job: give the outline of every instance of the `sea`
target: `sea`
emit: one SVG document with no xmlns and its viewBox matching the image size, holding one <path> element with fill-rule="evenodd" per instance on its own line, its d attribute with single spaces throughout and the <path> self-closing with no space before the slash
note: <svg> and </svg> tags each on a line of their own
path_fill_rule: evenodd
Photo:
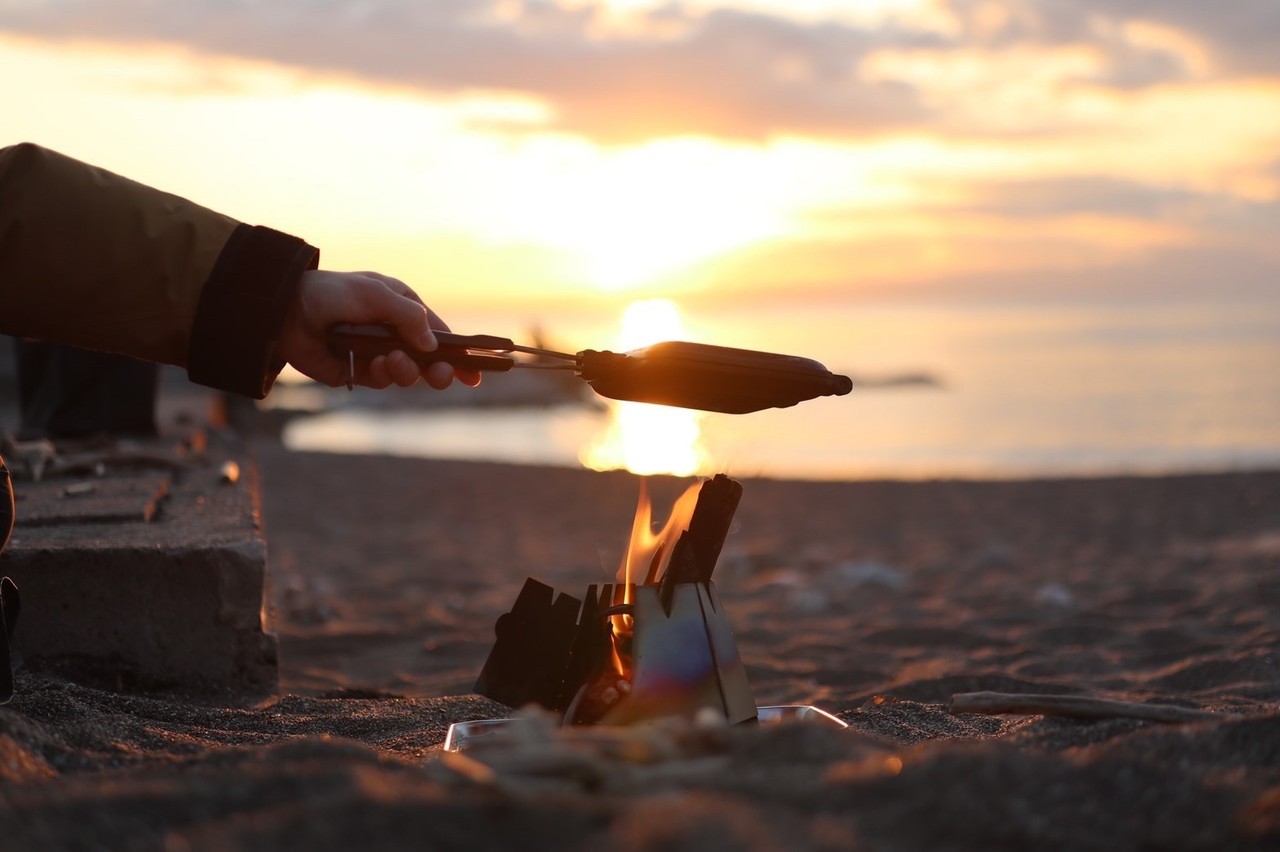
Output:
<svg viewBox="0 0 1280 852">
<path fill-rule="evenodd" d="M 604 402 L 535 406 L 398 408 L 347 406 L 292 420 L 284 433 L 287 446 L 303 449 L 632 470 L 642 474 L 762 476 L 819 480 L 1060 477 L 1221 471 L 1280 468 L 1280 281 L 1276 293 L 1237 298 L 1207 297 L 1028 301 L 829 302 L 677 310 L 679 339 L 805 356 L 854 378 L 854 392 L 748 415 L 701 413 L 650 405 Z M 487 312 L 452 320 L 455 330 L 520 338 L 536 327 L 567 351 L 613 348 L 625 352 L 626 322 L 616 317 Z M 491 374 L 484 381 L 503 382 L 506 374 Z"/>
</svg>

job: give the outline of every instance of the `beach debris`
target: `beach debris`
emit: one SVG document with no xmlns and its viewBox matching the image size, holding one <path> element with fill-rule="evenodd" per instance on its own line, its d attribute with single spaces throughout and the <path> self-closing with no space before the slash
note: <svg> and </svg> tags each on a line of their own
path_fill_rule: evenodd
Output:
<svg viewBox="0 0 1280 852">
<path fill-rule="evenodd" d="M 234 460 L 227 460 L 221 465 L 219 473 L 219 479 L 222 484 L 234 484 L 240 481 L 241 475 L 241 470 L 239 464 Z"/>
<path fill-rule="evenodd" d="M 1047 583 L 1038 588 L 1035 594 L 1035 598 L 1038 603 L 1052 608 L 1065 610 L 1074 608 L 1076 603 L 1075 597 L 1069 588 L 1059 583 Z"/>
<path fill-rule="evenodd" d="M 1094 720 L 1124 718 L 1168 724 L 1179 724 L 1233 718 L 1232 715 L 1172 705 L 1150 704 L 1089 696 L 1052 694 L 983 692 L 953 694 L 948 709 L 952 714 L 1025 715 L 1045 715 Z"/>
<path fill-rule="evenodd" d="M 38 483 L 47 478 L 74 476 L 103 477 L 109 468 L 132 470 L 158 469 L 176 472 L 204 461 L 202 449 L 191 449 L 180 444 L 170 448 L 145 448 L 121 439 L 106 441 L 69 441 L 56 445 L 48 439 L 17 441 L 8 436 L 0 436 L 0 449 L 11 465 L 14 475 Z"/>
<path fill-rule="evenodd" d="M 797 612 L 809 615 L 814 615 L 826 612 L 836 606 L 830 595 L 819 589 L 806 586 L 789 588 L 785 596 L 785 603 L 788 608 Z"/>
<path fill-rule="evenodd" d="M 907 584 L 907 576 L 901 571 L 887 564 L 872 560 L 851 560 L 837 564 L 832 571 L 833 577 L 839 584 L 851 589 L 860 589 L 867 586 L 878 587 L 895 592 L 904 590 Z"/>
<path fill-rule="evenodd" d="M 44 438 L 20 441 L 6 434 L 0 437 L 0 447 L 15 471 L 22 471 L 32 482 L 41 482 L 46 469 L 57 457 L 57 450 L 52 441 Z"/>
<path fill-rule="evenodd" d="M 758 712 L 723 607 L 711 578 L 743 490 L 740 484 L 722 474 L 692 487 L 678 503 L 661 535 L 652 535 L 648 497 L 642 489 L 628 551 L 616 584 L 590 585 L 583 600 L 556 591 L 529 577 L 511 609 L 494 625 L 497 639 L 476 683 L 475 692 L 515 708 L 533 703 L 559 714 L 565 724 L 623 725 L 674 715 L 690 717 L 710 708 L 731 723 L 755 720 Z"/>
</svg>

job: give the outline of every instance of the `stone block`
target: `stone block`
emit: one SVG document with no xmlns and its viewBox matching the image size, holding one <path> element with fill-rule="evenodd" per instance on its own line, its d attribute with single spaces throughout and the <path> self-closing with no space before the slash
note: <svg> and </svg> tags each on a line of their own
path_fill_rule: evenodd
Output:
<svg viewBox="0 0 1280 852">
<path fill-rule="evenodd" d="M 0 558 L 0 572 L 13 577 L 22 592 L 22 611 L 13 641 L 26 665 L 48 665 L 109 687 L 143 685 L 252 701 L 274 694 L 277 682 L 276 641 L 266 622 L 266 547 L 261 528 L 256 477 L 241 458 L 231 438 L 214 433 L 210 442 L 157 439 L 113 449 L 103 475 L 58 475 L 38 483 L 15 481 L 17 522 L 10 544 Z M 224 475 L 224 463 L 234 460 L 251 474 L 232 480 Z"/>
</svg>

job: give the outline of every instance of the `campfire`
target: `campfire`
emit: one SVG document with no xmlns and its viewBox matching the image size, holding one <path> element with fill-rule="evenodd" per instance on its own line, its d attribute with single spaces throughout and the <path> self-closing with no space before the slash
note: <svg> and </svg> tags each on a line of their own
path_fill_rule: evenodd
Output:
<svg viewBox="0 0 1280 852">
<path fill-rule="evenodd" d="M 642 489 L 628 551 L 614 583 L 588 586 L 582 599 L 561 593 L 530 577 L 512 607 L 495 625 L 496 641 L 478 679 L 475 692 L 515 708 L 535 703 L 558 714 L 565 725 L 625 725 L 656 718 L 716 713 L 732 724 L 756 721 L 758 713 L 734 639 L 712 576 L 743 491 L 740 483 L 721 475 L 690 488 L 677 502 L 663 531 L 651 532 L 651 505 Z"/>
</svg>

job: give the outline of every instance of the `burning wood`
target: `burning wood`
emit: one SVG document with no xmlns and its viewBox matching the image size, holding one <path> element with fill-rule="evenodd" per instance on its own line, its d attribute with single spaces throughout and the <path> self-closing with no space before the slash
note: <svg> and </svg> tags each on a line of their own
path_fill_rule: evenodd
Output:
<svg viewBox="0 0 1280 852">
<path fill-rule="evenodd" d="M 721 474 L 702 486 L 687 530 L 677 540 L 661 584 L 661 595 L 665 609 L 670 610 L 675 585 L 689 583 L 709 583 L 742 494 L 741 484 Z"/>
<path fill-rule="evenodd" d="M 584 601 L 561 593 L 529 578 L 511 610 L 494 625 L 497 640 L 475 686 L 478 693 L 513 707 L 534 703 L 558 712 L 567 724 L 624 724 L 671 715 L 690 716 L 712 708 L 733 723 L 755 720 L 757 711 L 727 619 L 711 578 L 742 493 L 742 485 L 722 475 L 700 485 L 694 504 L 682 497 L 663 534 L 655 539 L 649 531 L 649 509 L 643 493 L 620 583 L 588 587 Z M 643 583 L 634 583 L 631 578 L 641 564 L 648 564 Z"/>
</svg>

